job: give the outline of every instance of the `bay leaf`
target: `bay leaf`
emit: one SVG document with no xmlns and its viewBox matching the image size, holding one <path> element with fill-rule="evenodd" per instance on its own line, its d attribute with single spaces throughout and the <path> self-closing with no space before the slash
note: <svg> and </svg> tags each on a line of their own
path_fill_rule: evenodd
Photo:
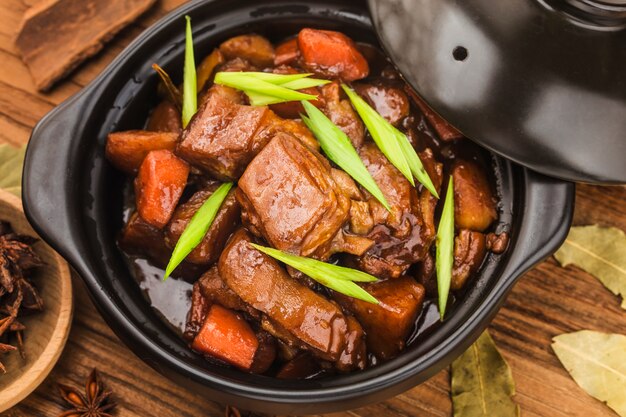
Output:
<svg viewBox="0 0 626 417">
<path fill-rule="evenodd" d="M 22 171 L 26 147 L 17 148 L 7 144 L 0 144 L 0 188 L 2 188 L 21 198 L 21 185 Z"/>
<path fill-rule="evenodd" d="M 610 290 L 615 294 L 622 296 L 621 308 L 626 309 L 626 236 L 622 230 L 611 227 L 601 227 L 593 224 L 592 226 L 572 227 L 566 240 L 562 246 L 554 255 L 558 262 L 564 267 L 570 264 L 574 264 L 597 278 Z"/>
<path fill-rule="evenodd" d="M 5 144 L 0 144 L 0 187 L 21 198 L 22 196 L 22 168 L 24 164 L 24 156 L 26 152 L 26 147 L 17 148 L 13 146 Z"/>
<path fill-rule="evenodd" d="M 456 360 L 452 363 L 452 376 L 451 387 L 454 412 L 454 417 L 516 417 L 520 415 L 519 406 L 513 401 L 512 397 L 515 393 L 515 386 L 511 371 L 505 360 L 499 352 L 493 340 L 486 330 L 471 347 Z"/>
<path fill-rule="evenodd" d="M 617 334 L 609 334 L 593 331 L 585 330 L 554 337 L 552 347 L 560 361 L 579 386 L 592 396 L 605 403 L 621 416 L 626 417 L 626 336 Z"/>
</svg>

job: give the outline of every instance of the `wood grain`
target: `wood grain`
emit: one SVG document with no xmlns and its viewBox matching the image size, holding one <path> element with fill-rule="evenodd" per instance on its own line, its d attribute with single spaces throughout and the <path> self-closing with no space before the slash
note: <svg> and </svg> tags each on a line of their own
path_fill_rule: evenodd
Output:
<svg viewBox="0 0 626 417">
<path fill-rule="evenodd" d="M 86 59 L 94 55 L 103 48 L 104 44 L 122 29 L 153 5 L 156 0 L 45 0 L 31 7 L 25 12 L 16 41 L 16 45 L 24 61 L 28 66 L 33 79 L 39 90 L 47 90 L 58 80 L 70 72 Z"/>
<path fill-rule="evenodd" d="M 24 360 L 16 353 L 3 356 L 2 360 L 7 368 L 7 373 L 0 378 L 0 410 L 5 410 L 13 406 L 34 391 L 48 375 L 56 363 L 67 340 L 72 319 L 72 310 L 73 306 L 71 278 L 68 264 L 45 243 L 40 242 L 33 247 L 47 267 L 36 272 L 32 279 L 44 299 L 45 309 L 36 315 L 19 319 L 26 325 L 25 338 L 26 356 Z M 37 237 L 28 223 L 22 210 L 21 200 L 12 194 L 0 189 L 0 219 L 10 222 L 16 233 Z"/>
<path fill-rule="evenodd" d="M 517 386 L 517 398 L 524 417 L 565 417 L 616 416 L 607 407 L 584 393 L 573 381 L 557 360 L 550 347 L 551 338 L 560 333 L 583 329 L 626 333 L 626 314 L 619 307 L 620 302 L 594 278 L 575 268 L 560 269 L 554 260 L 549 259 L 520 279 L 490 327 L 491 333 L 511 367 Z M 2 417 L 53 417 L 59 414 L 61 403 L 55 388 L 55 382 L 81 384 L 92 368 L 96 365 L 121 404 L 118 416 L 145 416 L 174 417 L 223 416 L 223 408 L 202 397 L 183 391 L 148 367 L 123 346 L 103 321 L 91 303 L 80 280 L 74 278 L 76 309 L 73 326 L 67 346 L 57 366 L 38 390 Z M 37 94 L 26 68 L 20 61 L 11 40 L 22 13 L 34 0 L 1 0 L 0 5 L 0 57 L 4 63 L 0 70 L 0 141 L 16 144 L 25 143 L 35 122 L 47 111 L 90 81 L 137 35 L 161 16 L 184 2 L 180 0 L 162 0 L 138 21 L 123 31 L 99 54 L 86 65 L 81 66 L 70 78 L 45 95 Z M 417 417 L 451 417 L 452 407 L 449 398 L 449 373 L 444 371 L 422 385 L 383 403 L 346 412 L 332 414 L 331 417 L 389 417 L 394 416 Z M 604 187 L 578 186 L 575 219 L 576 224 L 597 223 L 626 230 L 626 187 Z"/>
</svg>

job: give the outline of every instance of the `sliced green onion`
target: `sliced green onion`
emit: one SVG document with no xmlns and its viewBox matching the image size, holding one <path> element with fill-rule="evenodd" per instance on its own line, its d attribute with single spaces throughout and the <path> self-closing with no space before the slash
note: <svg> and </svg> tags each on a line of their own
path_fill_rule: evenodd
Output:
<svg viewBox="0 0 626 417">
<path fill-rule="evenodd" d="M 238 72 L 228 72 L 228 74 L 237 74 L 236 78 L 242 76 L 248 77 L 264 81 L 266 81 L 275 85 L 283 85 L 290 82 L 308 77 L 309 77 L 313 74 L 309 73 L 283 74 L 279 74 L 264 72 L 256 72 L 252 71 L 248 72 L 244 71 Z"/>
<path fill-rule="evenodd" d="M 257 106 L 281 103 L 291 101 L 313 100 L 317 99 L 317 95 L 306 94 L 295 90 L 327 84 L 330 81 L 317 79 L 307 78 L 312 74 L 278 74 L 258 72 L 220 72 L 216 74 L 214 83 L 223 85 L 243 91 L 249 98 L 252 105 Z"/>
<path fill-rule="evenodd" d="M 438 198 L 438 194 L 420 159 L 415 150 L 411 145 L 406 135 L 397 129 L 386 120 L 355 92 L 346 85 L 341 86 L 351 100 L 352 104 L 362 119 L 375 142 L 381 151 L 387 158 L 402 174 L 414 187 L 415 183 L 413 177 L 415 176 L 420 183 L 434 195 Z"/>
<path fill-rule="evenodd" d="M 294 255 L 275 249 L 251 243 L 254 248 L 300 271 L 321 284 L 342 294 L 374 304 L 379 304 L 378 300 L 362 288 L 358 286 L 355 282 L 376 282 L 377 278 L 364 272 L 357 270 L 327 263 L 313 259 Z"/>
<path fill-rule="evenodd" d="M 346 134 L 337 126 L 323 113 L 313 105 L 305 100 L 301 102 L 308 116 L 300 116 L 305 124 L 318 140 L 322 149 L 327 156 L 367 190 L 371 194 L 390 212 L 390 207 L 384 195 L 367 169 Z"/>
<path fill-rule="evenodd" d="M 419 182 L 434 196 L 438 199 L 439 196 L 435 187 L 431 179 L 425 169 L 419 157 L 406 135 L 391 125 L 390 126 L 394 132 L 398 141 L 401 146 L 412 173 Z"/>
<path fill-rule="evenodd" d="M 186 43 L 185 52 L 184 73 L 183 96 L 182 119 L 183 128 L 187 128 L 186 127 L 193 116 L 197 111 L 197 82 L 196 67 L 194 53 L 193 37 L 191 25 L 191 18 L 186 15 Z"/>
<path fill-rule="evenodd" d="M 319 79 L 309 78 L 303 78 L 281 84 L 282 87 L 294 90 L 300 90 L 302 89 L 316 87 L 330 83 L 332 81 Z"/>
<path fill-rule="evenodd" d="M 151 66 L 157 73 L 161 79 L 163 85 L 165 89 L 169 99 L 175 106 L 179 112 L 182 110 L 182 105 L 181 94 L 178 88 L 174 84 L 169 75 L 165 70 L 155 63 Z"/>
<path fill-rule="evenodd" d="M 389 128 L 388 122 L 362 99 L 358 94 L 344 84 L 342 87 L 348 96 L 357 112 L 365 124 L 371 135 L 374 141 L 381 151 L 387 158 L 407 179 L 413 185 L 415 185 L 409 165 L 406 159 L 402 148 L 395 135 Z"/>
<path fill-rule="evenodd" d="M 191 219 L 177 242 L 166 269 L 164 280 L 168 278 L 177 266 L 199 245 L 209 229 L 226 197 L 233 186 L 233 183 L 224 183 L 207 199 L 194 215 Z"/>
<path fill-rule="evenodd" d="M 214 83 L 223 85 L 247 92 L 251 92 L 284 100 L 285 101 L 315 100 L 317 96 L 294 91 L 276 84 L 251 76 L 245 73 L 235 72 L 218 72 L 215 77 Z"/>
<path fill-rule="evenodd" d="M 450 176 L 447 192 L 437 232 L 436 263 L 436 269 L 439 299 L 439 309 L 441 320 L 443 320 L 446 308 L 450 287 L 454 257 L 454 240 L 455 236 L 454 203 L 453 177 Z"/>
</svg>

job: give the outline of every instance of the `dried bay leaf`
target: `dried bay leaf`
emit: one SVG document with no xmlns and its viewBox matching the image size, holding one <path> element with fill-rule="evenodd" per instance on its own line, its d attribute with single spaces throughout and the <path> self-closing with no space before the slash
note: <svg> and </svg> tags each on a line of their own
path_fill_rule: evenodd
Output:
<svg viewBox="0 0 626 417">
<path fill-rule="evenodd" d="M 626 336 L 617 334 L 609 334 L 586 330 L 553 337 L 552 347 L 561 362 L 579 386 L 592 396 L 604 402 L 622 417 L 626 417 Z"/>
<path fill-rule="evenodd" d="M 572 227 L 566 240 L 562 246 L 555 254 L 557 261 L 564 267 L 570 264 L 574 264 L 597 278 L 610 290 L 615 294 L 622 296 L 622 308 L 626 309 L 626 235 L 619 229 L 611 227 L 592 226 Z"/>
<path fill-rule="evenodd" d="M 515 394 L 515 387 L 510 368 L 499 352 L 489 333 L 485 331 L 471 347 L 452 364 L 452 378 L 451 387 L 454 412 L 454 417 L 510 417 L 516 417 L 521 414 L 518 406 L 511 397 Z"/>
<path fill-rule="evenodd" d="M 7 144 L 0 144 L 0 188 L 2 188 L 21 198 L 21 185 L 22 171 L 26 147 L 16 148 Z"/>
</svg>

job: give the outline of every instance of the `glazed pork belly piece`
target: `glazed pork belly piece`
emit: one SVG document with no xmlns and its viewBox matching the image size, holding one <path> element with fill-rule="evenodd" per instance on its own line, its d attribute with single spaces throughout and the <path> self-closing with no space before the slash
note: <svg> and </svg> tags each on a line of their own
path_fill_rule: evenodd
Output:
<svg viewBox="0 0 626 417">
<path fill-rule="evenodd" d="M 321 87 L 321 94 L 323 105 L 322 110 L 330 120 L 342 130 L 350 139 L 354 147 L 358 149 L 363 144 L 365 137 L 365 128 L 361 120 L 354 110 L 349 100 L 342 97 L 342 90 L 338 82 L 334 82 Z"/>
<path fill-rule="evenodd" d="M 211 226 L 200 243 L 186 258 L 189 263 L 210 265 L 217 260 L 228 238 L 235 230 L 240 221 L 240 207 L 235 197 L 234 190 L 231 190 L 221 206 Z M 217 183 L 209 188 L 198 191 L 186 202 L 179 205 L 176 209 L 166 229 L 166 244 L 173 249 L 194 215 L 217 188 Z"/>
<path fill-rule="evenodd" d="M 363 368 L 365 364 L 364 335 L 360 325 L 343 314 L 339 307 L 325 298 L 291 278 L 283 268 L 272 258 L 258 251 L 251 246 L 252 236 L 243 229 L 239 229 L 231 238 L 220 258 L 218 265 L 220 275 L 229 288 L 233 291 L 246 303 L 263 314 L 282 331 L 288 333 L 287 342 L 291 343 L 292 338 L 298 339 L 301 346 L 319 358 L 334 363 L 337 368 L 344 370 Z"/>
<path fill-rule="evenodd" d="M 385 360 L 395 357 L 404 349 L 407 339 L 414 327 L 415 321 L 421 310 L 425 297 L 424 287 L 416 282 L 413 278 L 405 276 L 397 279 L 361 285 L 380 302 L 376 305 L 337 293 L 332 294 L 334 298 L 347 310 L 352 313 L 363 327 L 367 335 L 367 350 L 378 358 Z"/>
<path fill-rule="evenodd" d="M 317 144 L 310 132 L 299 122 L 292 120 L 284 120 L 278 117 L 266 106 L 255 107 L 240 104 L 236 101 L 239 94 L 231 94 L 230 90 L 214 86 L 209 92 L 206 100 L 183 133 L 176 150 L 177 155 L 211 176 L 224 181 L 232 181 L 239 178 L 247 166 L 277 132 L 284 131 L 290 133 L 308 145 L 316 148 Z"/>
<path fill-rule="evenodd" d="M 148 131 L 177 133 L 177 138 L 182 131 L 181 113 L 171 101 L 167 100 L 163 100 L 153 111 L 150 117 L 146 128 Z"/>
<path fill-rule="evenodd" d="M 327 160 L 318 153 L 305 146 L 289 134 L 278 133 L 249 165 L 239 181 L 237 197 L 242 206 L 242 220 L 249 230 L 268 241 L 275 248 L 304 256 L 326 259 L 334 252 L 363 252 L 363 246 L 359 246 L 355 239 L 346 238 L 340 230 L 349 217 L 350 200 L 343 190 L 334 180 L 331 167 Z M 364 243 L 366 248 L 372 245 L 368 239 Z"/>
<path fill-rule="evenodd" d="M 369 142 L 362 146 L 359 153 L 364 163 L 384 194 L 392 210 L 388 212 L 377 200 L 365 192 L 367 205 L 353 203 L 350 228 L 356 233 L 367 231 L 366 236 L 376 242 L 365 254 L 356 260 L 357 266 L 361 269 L 383 279 L 401 277 L 412 264 L 424 259 L 436 236 L 434 224 L 434 211 L 437 200 L 426 190 L 420 192 L 408 182 L 373 143 Z M 421 153 L 425 168 L 441 172 L 441 167 L 435 163 L 431 153 Z M 432 161 L 428 162 L 424 159 L 429 156 Z"/>
<path fill-rule="evenodd" d="M 267 107 L 256 107 L 240 105 L 233 102 L 220 94 L 212 94 L 199 110 L 183 133 L 176 151 L 179 156 L 201 170 L 218 179 L 228 181 L 237 179 L 251 160 L 267 143 L 267 139 L 264 134 L 257 135 L 257 131 L 266 124 L 271 112 Z"/>
</svg>

